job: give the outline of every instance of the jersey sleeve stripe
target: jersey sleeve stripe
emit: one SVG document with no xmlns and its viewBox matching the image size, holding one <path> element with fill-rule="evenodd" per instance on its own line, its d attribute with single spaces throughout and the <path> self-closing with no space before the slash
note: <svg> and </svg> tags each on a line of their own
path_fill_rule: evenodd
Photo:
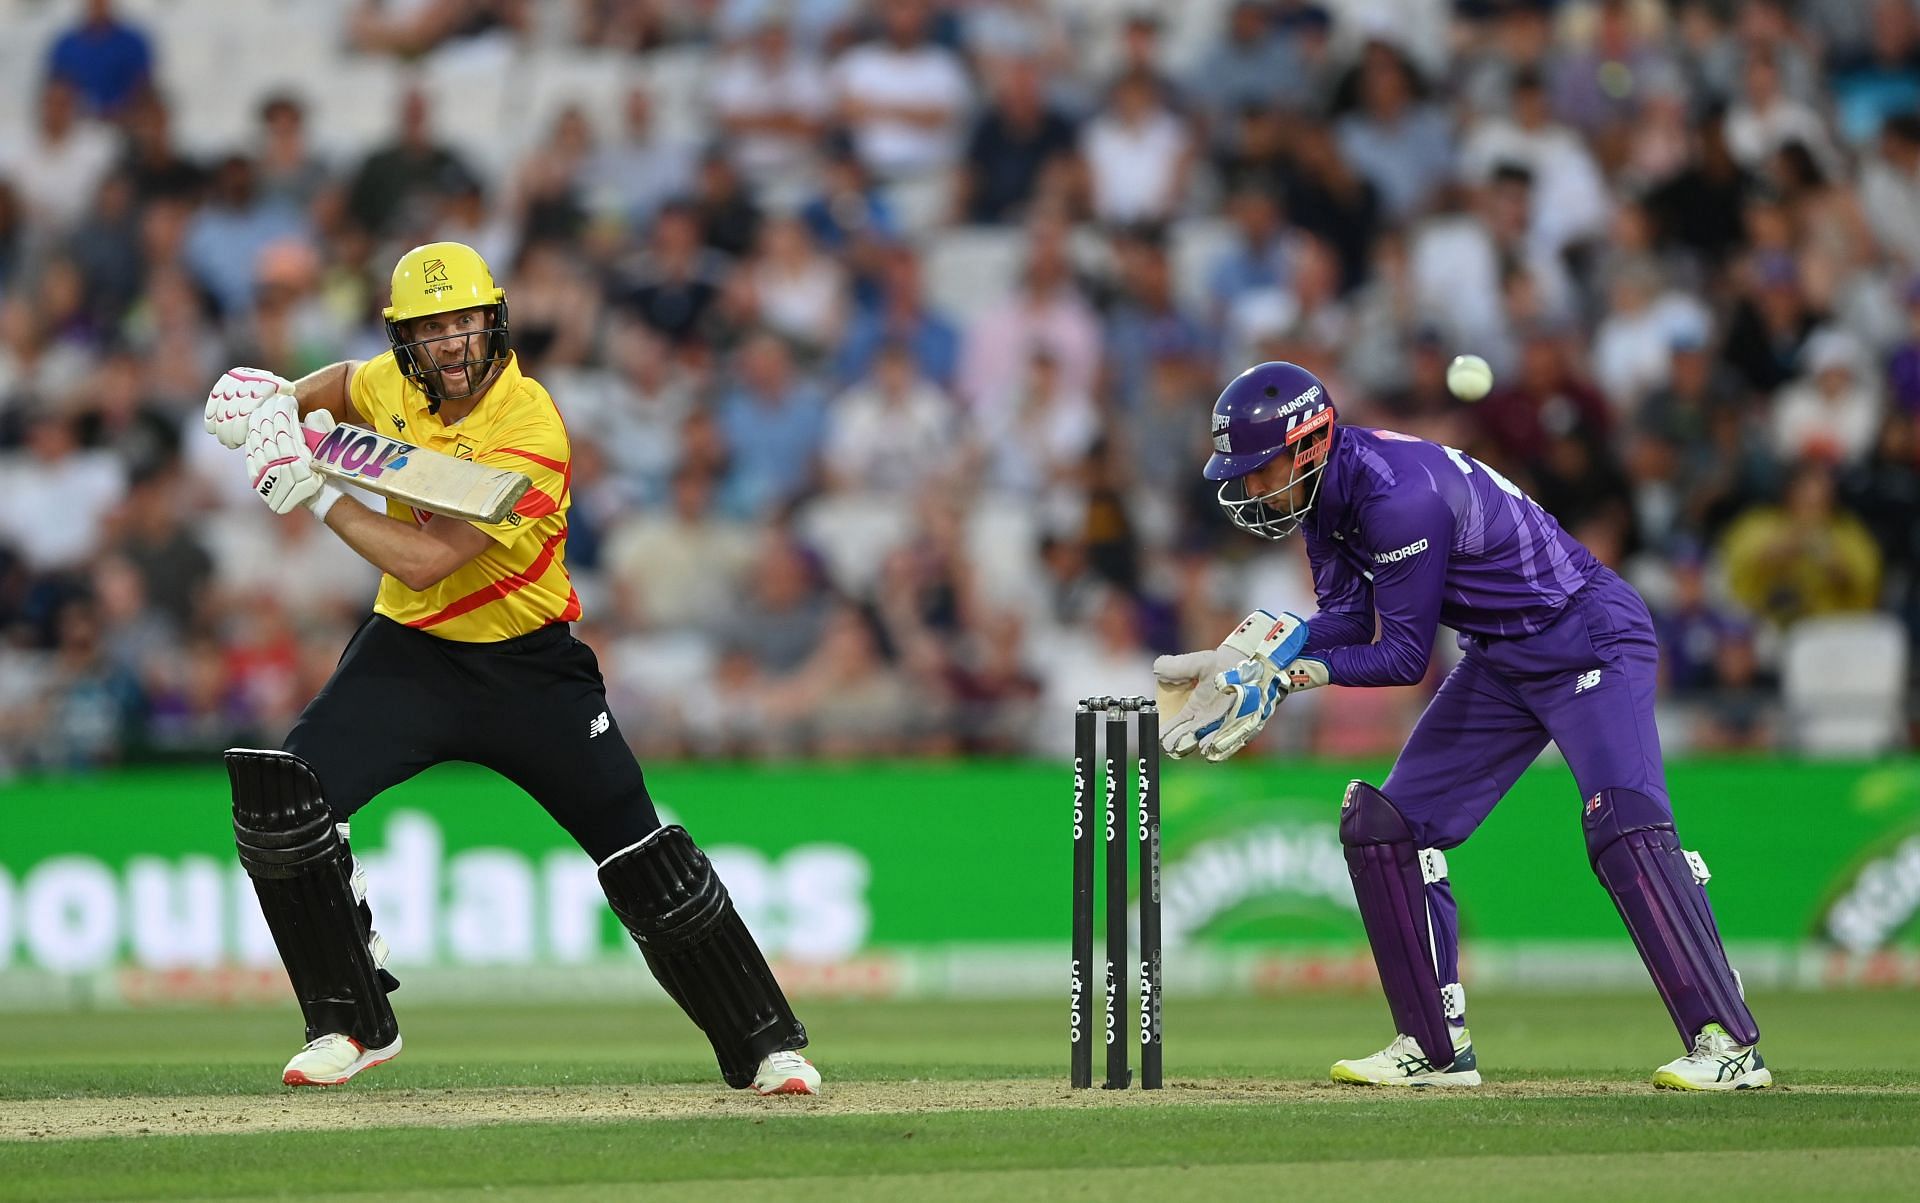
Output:
<svg viewBox="0 0 1920 1203">
<path fill-rule="evenodd" d="M 529 488 L 515 507 L 513 512 L 526 519 L 539 519 L 559 510 L 559 503 L 552 496 L 537 488 Z"/>
<path fill-rule="evenodd" d="M 570 589 L 569 595 L 566 605 L 555 621 L 562 622 L 572 622 L 577 620 L 582 616 L 583 608 L 578 597 L 577 590 Z"/>
<path fill-rule="evenodd" d="M 564 542 L 568 530 L 563 527 L 544 543 L 540 551 L 525 569 L 493 582 L 457 599 L 433 614 L 410 621 L 407 625 L 416 629 L 426 629 L 516 592 L 545 574 L 557 550 Z"/>
<path fill-rule="evenodd" d="M 564 476 L 570 476 L 570 460 L 563 461 L 522 449 L 509 447 L 500 449 L 500 453 L 516 455 Z"/>
</svg>

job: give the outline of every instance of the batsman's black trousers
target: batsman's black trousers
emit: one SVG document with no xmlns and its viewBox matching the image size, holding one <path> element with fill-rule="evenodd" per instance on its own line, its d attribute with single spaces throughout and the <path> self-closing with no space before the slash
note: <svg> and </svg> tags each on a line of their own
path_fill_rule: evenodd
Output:
<svg viewBox="0 0 1920 1203">
<path fill-rule="evenodd" d="M 313 767 L 329 807 L 344 820 L 384 790 L 438 763 L 463 760 L 491 768 L 529 793 L 598 863 L 660 827 L 639 766 L 610 715 L 596 657 L 563 623 L 498 643 L 457 643 L 429 635 L 375 614 L 354 633 L 329 681 L 296 721 L 283 747 Z"/>
</svg>

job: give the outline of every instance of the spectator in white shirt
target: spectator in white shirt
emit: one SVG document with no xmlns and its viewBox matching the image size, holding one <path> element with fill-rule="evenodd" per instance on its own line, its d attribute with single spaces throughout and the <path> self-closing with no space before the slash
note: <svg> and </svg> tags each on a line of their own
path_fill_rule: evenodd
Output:
<svg viewBox="0 0 1920 1203">
<path fill-rule="evenodd" d="M 1861 203 L 1873 235 L 1883 250 L 1899 259 L 1908 270 L 1920 269 L 1920 116 L 1905 113 L 1891 117 L 1883 124 L 1878 153 L 1863 164 L 1860 186 Z"/>
<path fill-rule="evenodd" d="M 0 542 L 14 547 L 30 574 L 80 573 L 100 550 L 106 520 L 126 491 L 125 470 L 111 451 L 81 449 L 74 419 L 44 405 L 28 415 L 23 454 L 0 458 Z"/>
<path fill-rule="evenodd" d="M 759 232 L 757 253 L 747 271 L 761 322 L 810 351 L 821 351 L 838 342 L 847 309 L 847 278 L 841 263 L 819 251 L 805 225 L 791 213 L 770 217 Z"/>
<path fill-rule="evenodd" d="M 776 12 L 757 14 L 750 37 L 719 61 L 711 81 L 709 99 L 736 166 L 749 181 L 760 186 L 782 182 L 810 169 L 816 144 L 831 106 L 832 95 L 824 67 L 811 54 L 795 51 L 786 20 Z"/>
<path fill-rule="evenodd" d="M 928 11 L 925 0 L 884 0 L 881 11 L 885 39 L 853 47 L 835 63 L 832 75 L 841 119 L 851 128 L 857 153 L 872 173 L 882 180 L 907 179 L 952 166 L 959 156 L 959 126 L 971 101 L 971 88 L 959 60 L 949 51 L 927 40 Z"/>
<path fill-rule="evenodd" d="M 945 475 L 956 459 L 955 415 L 950 400 L 934 385 L 919 374 L 910 346 L 898 340 L 884 344 L 869 377 L 836 400 L 830 409 L 824 456 L 830 486 L 834 489 L 904 495 L 923 488 Z"/>
<path fill-rule="evenodd" d="M 1795 140 L 1805 145 L 1830 177 L 1842 168 L 1824 121 L 1811 107 L 1787 94 L 1781 87 L 1779 71 L 1771 55 L 1753 55 L 1744 70 L 1742 96 L 1728 109 L 1725 125 L 1728 148 L 1737 162 L 1748 170 L 1760 172 L 1782 147 Z"/>
<path fill-rule="evenodd" d="M 1829 327 L 1809 339 L 1802 355 L 1805 375 L 1784 385 L 1773 399 L 1771 433 L 1775 453 L 1788 463 L 1811 458 L 1846 467 L 1861 462 L 1872 448 L 1880 422 L 1881 398 L 1867 371 L 1867 357 L 1855 337 L 1843 331 Z"/>
<path fill-rule="evenodd" d="M 1081 144 L 1089 176 L 1090 204 L 1095 219 L 1112 224 L 1163 221 L 1175 216 L 1184 196 L 1193 158 L 1192 140 L 1186 126 L 1159 102 L 1158 88 L 1151 77 L 1132 72 L 1117 81 L 1102 112 L 1087 127 Z"/>
<path fill-rule="evenodd" d="M 13 140 L 0 155 L 0 172 L 11 179 L 26 207 L 35 234 L 54 237 L 67 231 L 87 213 L 100 182 L 111 168 L 119 149 L 116 137 L 107 127 L 82 116 L 79 96 L 71 84 L 55 79 L 47 81 L 40 92 L 37 124 L 22 137 Z"/>
<path fill-rule="evenodd" d="M 1461 149 L 1462 173 L 1474 184 L 1484 183 L 1496 166 L 1504 162 L 1522 163 L 1532 172 L 1534 181 L 1532 239 L 1543 252 L 1556 254 L 1569 246 L 1601 235 L 1608 217 L 1608 185 L 1585 141 L 1572 129 L 1552 120 L 1549 99 L 1539 73 L 1529 70 L 1516 77 L 1512 99 L 1512 116 L 1483 119 L 1470 130 Z"/>
</svg>

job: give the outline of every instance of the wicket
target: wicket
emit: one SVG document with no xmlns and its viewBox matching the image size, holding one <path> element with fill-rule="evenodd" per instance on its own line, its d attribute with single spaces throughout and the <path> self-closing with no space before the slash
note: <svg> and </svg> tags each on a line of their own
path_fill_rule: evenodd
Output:
<svg viewBox="0 0 1920 1203">
<path fill-rule="evenodd" d="M 1088 772 L 1096 750 L 1096 715 L 1105 713 L 1104 803 L 1105 929 L 1106 933 L 1104 1027 L 1107 1061 L 1104 1089 L 1127 1089 L 1132 1079 L 1124 1027 L 1128 1000 L 1128 832 L 1133 820 L 1127 792 L 1128 714 L 1136 716 L 1139 876 L 1141 1088 L 1162 1088 L 1162 971 L 1158 709 L 1151 698 L 1094 696 L 1080 700 L 1076 712 L 1073 795 L 1072 936 L 1070 994 L 1070 1087 L 1092 1087 L 1091 1000 L 1085 980 L 1094 955 L 1094 841 L 1089 812 Z"/>
</svg>

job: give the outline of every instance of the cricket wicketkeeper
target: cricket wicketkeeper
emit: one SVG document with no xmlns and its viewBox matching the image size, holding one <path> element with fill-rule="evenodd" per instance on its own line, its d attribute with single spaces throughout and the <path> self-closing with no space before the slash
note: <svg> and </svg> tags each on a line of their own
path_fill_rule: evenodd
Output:
<svg viewBox="0 0 1920 1203">
<path fill-rule="evenodd" d="M 205 428 L 229 448 L 245 448 L 249 481 L 276 514 L 303 507 L 383 573 L 373 613 L 352 637 L 330 681 L 303 711 L 280 751 L 228 750 L 236 842 L 304 1014 L 307 1044 L 284 1068 L 289 1085 L 335 1085 L 398 1054 L 402 1041 L 387 993 L 396 988 L 347 839 L 349 818 L 383 790 L 443 761 L 485 764 L 528 792 L 596 860 L 606 896 L 667 992 L 711 1041 L 725 1082 L 765 1094 L 817 1094 L 821 1076 L 797 1051 L 808 1039 L 708 859 L 680 826 L 661 827 L 638 765 L 610 715 L 596 658 L 568 629 L 582 611 L 564 563 L 571 463 L 568 436 L 551 396 L 521 370 L 508 343 L 508 306 L 482 258 L 467 245 L 442 241 L 410 250 L 395 266 L 386 323 L 391 350 L 369 361 L 336 363 L 293 383 L 258 369 L 234 368 L 215 385 L 206 404 Z M 301 427 L 325 431 L 337 421 L 362 424 L 422 448 L 528 474 L 534 483 L 506 519 L 490 525 L 447 518 L 392 501 L 378 514 L 323 482 L 312 470 Z"/>
<path fill-rule="evenodd" d="M 1369 1084 L 1478 1086 L 1480 1081 L 1457 970 L 1458 918 L 1443 851 L 1465 841 L 1550 740 L 1557 744 L 1578 783 L 1589 862 L 1614 902 L 1688 1051 L 1653 1074 L 1656 1086 L 1695 1090 L 1756 1089 L 1773 1081 L 1758 1051 L 1758 1030 L 1721 943 L 1704 887 L 1706 864 L 1677 838 L 1654 717 L 1657 645 L 1649 613 L 1641 597 L 1507 479 L 1457 450 L 1389 431 L 1340 425 L 1326 386 L 1297 365 L 1274 361 L 1251 368 L 1228 384 L 1212 409 L 1213 454 L 1203 470 L 1234 524 L 1266 539 L 1303 531 L 1320 609 L 1310 618 L 1256 611 L 1216 650 L 1160 658 L 1154 668 L 1163 688 L 1194 690 L 1162 735 L 1166 753 L 1224 761 L 1254 736 L 1289 692 L 1325 685 L 1380 686 L 1416 684 L 1426 673 L 1437 624 L 1453 627 L 1465 652 L 1428 706 L 1381 788 L 1355 780 L 1343 800 L 1340 833 L 1359 906 L 1398 1034 L 1380 1053 L 1334 1064 L 1334 1081 Z"/>
</svg>

